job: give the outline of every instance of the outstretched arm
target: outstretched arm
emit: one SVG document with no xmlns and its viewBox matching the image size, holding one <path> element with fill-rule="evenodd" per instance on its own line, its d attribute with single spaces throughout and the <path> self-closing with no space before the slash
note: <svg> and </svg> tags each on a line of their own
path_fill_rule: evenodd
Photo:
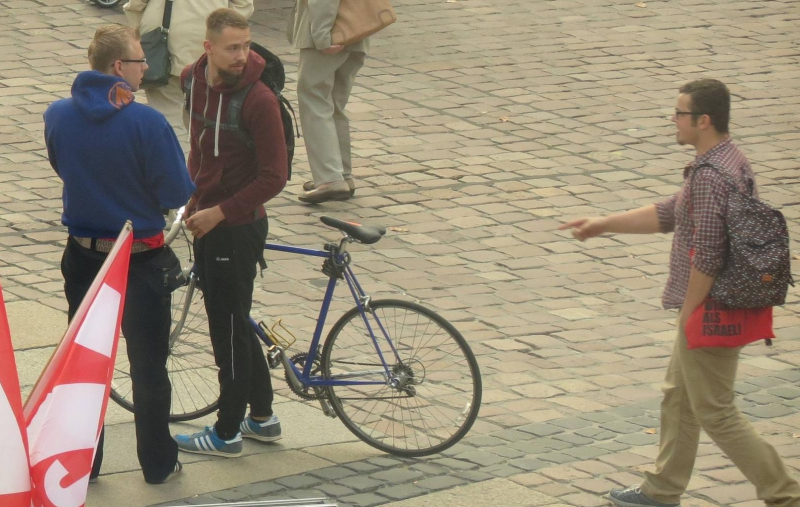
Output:
<svg viewBox="0 0 800 507">
<path fill-rule="evenodd" d="M 655 204 L 633 210 L 605 217 L 583 218 L 571 221 L 560 226 L 559 230 L 572 229 L 572 236 L 581 241 L 607 233 L 618 233 L 645 234 L 661 232 L 658 213 Z"/>
</svg>

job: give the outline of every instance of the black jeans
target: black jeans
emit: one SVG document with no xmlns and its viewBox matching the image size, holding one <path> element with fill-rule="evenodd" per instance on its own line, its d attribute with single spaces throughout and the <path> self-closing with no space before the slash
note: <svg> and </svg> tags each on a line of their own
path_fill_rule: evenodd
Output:
<svg viewBox="0 0 800 507">
<path fill-rule="evenodd" d="M 267 417 L 272 415 L 273 392 L 268 366 L 259 340 L 251 327 L 249 317 L 258 262 L 262 259 L 268 226 L 265 217 L 252 223 L 238 226 L 218 226 L 201 238 L 194 241 L 196 270 L 204 296 L 204 301 L 209 323 L 209 331 L 219 373 L 220 392 L 218 417 L 215 427 L 219 436 L 227 441 L 237 434 L 249 403 L 252 416 Z"/>
<path fill-rule="evenodd" d="M 166 366 L 171 318 L 170 294 L 163 286 L 163 271 L 161 267 L 165 258 L 173 255 L 167 247 L 131 255 L 128 282 L 121 326 L 126 342 L 132 382 L 138 459 L 147 482 L 160 483 L 174 470 L 178 452 L 177 445 L 170 435 L 168 423 L 171 400 L 171 387 Z M 65 281 L 65 293 L 69 306 L 69 319 L 72 319 L 107 255 L 84 248 L 70 238 L 62 258 L 61 268 Z M 99 472 L 103 457 L 101 437 L 93 466 L 92 475 L 96 476 Z"/>
</svg>

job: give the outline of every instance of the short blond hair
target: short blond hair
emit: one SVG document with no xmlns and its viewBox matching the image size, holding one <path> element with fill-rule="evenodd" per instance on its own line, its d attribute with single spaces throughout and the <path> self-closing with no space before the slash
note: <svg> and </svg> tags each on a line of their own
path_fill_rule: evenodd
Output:
<svg viewBox="0 0 800 507">
<path fill-rule="evenodd" d="M 118 24 L 113 24 L 98 28 L 88 49 L 88 57 L 91 69 L 99 71 L 104 71 L 114 64 L 116 60 L 126 59 L 130 54 L 132 43 L 140 40 L 139 31 L 133 28 Z"/>
<path fill-rule="evenodd" d="M 249 29 L 249 22 L 244 16 L 233 10 L 228 8 L 221 8 L 212 12 L 208 17 L 206 21 L 206 40 L 210 41 L 216 36 L 220 34 L 227 27 L 231 27 L 241 29 Z"/>
</svg>

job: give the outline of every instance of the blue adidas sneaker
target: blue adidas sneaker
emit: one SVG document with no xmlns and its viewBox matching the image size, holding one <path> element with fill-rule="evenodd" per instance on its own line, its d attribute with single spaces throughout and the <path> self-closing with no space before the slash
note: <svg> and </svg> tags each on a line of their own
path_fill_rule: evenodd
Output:
<svg viewBox="0 0 800 507">
<path fill-rule="evenodd" d="M 277 417 L 273 415 L 268 421 L 262 422 L 255 421 L 248 415 L 240 425 L 240 429 L 242 437 L 249 438 L 265 442 L 271 442 L 281 439 L 281 426 Z"/>
<path fill-rule="evenodd" d="M 218 436 L 214 427 L 207 427 L 204 430 L 190 435 L 178 434 L 173 437 L 178 445 L 179 450 L 192 453 L 202 454 L 227 457 L 237 457 L 241 455 L 243 446 L 241 433 L 237 433 L 235 437 L 229 440 L 223 440 Z"/>
</svg>

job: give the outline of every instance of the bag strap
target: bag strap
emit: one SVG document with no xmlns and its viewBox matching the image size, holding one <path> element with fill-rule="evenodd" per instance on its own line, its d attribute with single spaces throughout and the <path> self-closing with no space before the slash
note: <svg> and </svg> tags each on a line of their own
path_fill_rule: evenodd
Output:
<svg viewBox="0 0 800 507">
<path fill-rule="evenodd" d="M 696 167 L 692 172 L 692 182 L 694 178 L 697 171 L 698 170 L 703 167 L 710 167 L 716 171 L 721 177 L 739 193 L 748 197 L 754 198 L 753 193 L 754 189 L 754 185 L 752 180 L 747 180 L 749 188 L 749 196 L 746 192 L 741 191 L 739 187 L 731 176 L 713 164 L 709 162 L 704 162 Z"/>
<path fill-rule="evenodd" d="M 169 32 L 169 28 L 171 23 L 171 17 L 173 5 L 174 0 L 166 0 L 165 5 L 161 28 L 162 32 L 167 33 Z"/>
</svg>

